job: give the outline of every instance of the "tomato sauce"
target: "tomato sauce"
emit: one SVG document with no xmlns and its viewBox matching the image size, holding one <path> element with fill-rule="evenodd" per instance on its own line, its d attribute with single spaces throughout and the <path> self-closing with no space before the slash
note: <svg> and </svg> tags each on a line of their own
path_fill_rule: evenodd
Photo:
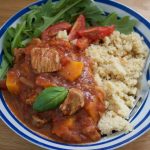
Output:
<svg viewBox="0 0 150 150">
<path fill-rule="evenodd" d="M 13 113 L 27 126 L 36 132 L 48 138 L 53 139 L 57 141 L 68 143 L 84 143 L 89 142 L 96 141 L 100 139 L 100 132 L 97 127 L 97 124 L 101 116 L 105 110 L 104 99 L 105 95 L 103 92 L 103 90 L 98 87 L 94 80 L 92 66 L 93 62 L 90 58 L 85 55 L 85 51 L 82 51 L 72 44 L 70 42 L 54 38 L 47 40 L 42 40 L 38 39 L 34 40 L 25 48 L 23 48 L 24 53 L 19 59 L 15 60 L 14 65 L 11 70 L 19 72 L 19 76 L 20 80 L 19 85 L 20 90 L 18 94 L 15 95 L 11 94 L 7 91 L 3 92 L 6 101 Z M 75 88 L 80 89 L 84 95 L 85 103 L 84 107 L 71 116 L 66 116 L 61 112 L 59 108 L 39 113 L 33 110 L 32 105 L 31 99 L 35 100 L 35 96 L 39 94 L 45 87 L 40 86 L 36 81 L 39 76 L 45 79 L 45 81 L 50 81 L 52 86 L 62 86 L 68 88 L 66 89 Z M 58 71 L 50 73 L 38 73 L 32 68 L 30 55 L 32 48 L 36 47 L 42 47 L 55 48 L 59 54 L 61 60 L 60 62 L 62 67 L 67 64 L 71 60 L 83 62 L 84 66 L 81 75 L 74 81 L 69 81 L 64 78 Z M 37 116 L 46 122 L 41 125 L 37 126 L 33 120 L 33 116 Z"/>
</svg>

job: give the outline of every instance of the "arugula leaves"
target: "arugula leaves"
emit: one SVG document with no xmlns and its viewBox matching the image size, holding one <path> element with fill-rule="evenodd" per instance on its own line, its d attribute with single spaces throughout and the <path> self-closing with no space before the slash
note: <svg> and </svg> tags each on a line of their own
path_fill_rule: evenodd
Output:
<svg viewBox="0 0 150 150">
<path fill-rule="evenodd" d="M 3 79 L 5 77 L 6 73 L 7 72 L 9 68 L 9 64 L 5 56 L 3 56 L 0 68 L 0 79 Z"/>
<path fill-rule="evenodd" d="M 100 23 L 101 26 L 104 26 L 115 25 L 116 30 L 120 31 L 121 33 L 128 34 L 132 32 L 134 27 L 137 23 L 137 21 L 135 20 L 131 20 L 129 16 L 125 16 L 119 19 L 118 20 L 118 15 L 115 13 L 111 13 L 113 14 L 109 14 L 106 18 L 105 16 Z"/>
<path fill-rule="evenodd" d="M 117 14 L 113 13 L 109 15 L 107 15 L 90 0 L 61 0 L 57 2 L 53 3 L 52 0 L 48 0 L 45 4 L 43 4 L 40 6 L 34 6 L 30 7 L 30 12 L 21 17 L 21 22 L 16 25 L 18 26 L 9 28 L 6 33 L 4 39 L 3 47 L 4 53 L 1 66 L 0 69 L 0 78 L 4 77 L 4 75 L 7 71 L 8 68 L 12 65 L 13 59 L 13 52 L 14 48 L 25 47 L 28 42 L 34 37 L 39 37 L 42 32 L 48 27 L 58 22 L 65 21 L 72 23 L 74 23 L 74 22 L 78 16 L 78 15 L 83 14 L 86 18 L 87 27 L 88 26 L 100 26 L 115 25 L 116 29 L 123 33 L 127 34 L 133 31 L 133 27 L 136 25 L 136 21 L 131 19 L 127 16 L 124 17 L 119 19 Z"/>
</svg>

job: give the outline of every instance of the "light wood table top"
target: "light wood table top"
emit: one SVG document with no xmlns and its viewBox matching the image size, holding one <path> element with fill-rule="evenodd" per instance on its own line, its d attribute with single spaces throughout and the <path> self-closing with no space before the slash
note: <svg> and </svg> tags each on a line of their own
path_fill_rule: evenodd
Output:
<svg viewBox="0 0 150 150">
<path fill-rule="evenodd" d="M 0 120 L 0 150 L 42 150 L 42 148 L 40 148 L 28 142 L 17 135 L 12 131 Z M 30 3 L 35 1 L 37 0 L 0 0 L 0 26 L 11 16 L 19 10 Z M 150 20 L 150 0 L 118 0 L 118 1 L 128 5 L 129 6 L 130 6 L 141 13 L 142 15 L 146 17 Z M 149 131 L 141 137 L 133 142 L 119 149 L 122 150 L 150 150 L 150 131 Z"/>
</svg>

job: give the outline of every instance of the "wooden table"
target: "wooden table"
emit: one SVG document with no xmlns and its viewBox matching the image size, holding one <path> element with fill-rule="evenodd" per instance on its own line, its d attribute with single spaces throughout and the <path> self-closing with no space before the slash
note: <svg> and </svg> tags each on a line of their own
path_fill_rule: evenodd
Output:
<svg viewBox="0 0 150 150">
<path fill-rule="evenodd" d="M 32 144 L 21 138 L 12 131 L 0 120 L 0 150 L 42 150 L 42 148 L 40 148 Z M 25 6 L 32 2 L 37 1 L 35 0 L 0 0 L 0 25 L 1 25 L 12 15 Z M 149 19 L 150 19 L 150 0 L 117 0 L 129 6 L 130 6 L 136 10 L 137 10 L 143 15 Z M 133 149 L 140 150 L 149 150 L 150 148 L 150 131 L 135 141 L 127 145 L 122 148 L 119 149 L 121 150 L 135 150 Z"/>
</svg>

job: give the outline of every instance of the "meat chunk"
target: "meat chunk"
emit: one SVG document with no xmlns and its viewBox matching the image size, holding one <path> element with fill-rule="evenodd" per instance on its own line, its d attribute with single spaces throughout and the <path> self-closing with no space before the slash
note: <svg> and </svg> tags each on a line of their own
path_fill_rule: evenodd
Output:
<svg viewBox="0 0 150 150">
<path fill-rule="evenodd" d="M 60 109 L 63 113 L 65 115 L 71 115 L 75 113 L 81 108 L 84 106 L 84 96 L 81 90 L 73 88 L 69 90 L 69 93 L 66 99 L 62 105 L 61 103 Z"/>
<path fill-rule="evenodd" d="M 46 119 L 42 119 L 38 116 L 37 115 L 33 115 L 32 118 L 32 123 L 35 127 L 40 128 L 44 126 L 47 122 L 47 120 Z"/>
<path fill-rule="evenodd" d="M 58 52 L 53 48 L 42 48 L 36 47 L 32 49 L 31 52 L 31 62 L 33 69 L 35 69 L 38 73 L 45 72 L 54 72 L 59 70 L 60 66 L 60 60 Z"/>
</svg>

